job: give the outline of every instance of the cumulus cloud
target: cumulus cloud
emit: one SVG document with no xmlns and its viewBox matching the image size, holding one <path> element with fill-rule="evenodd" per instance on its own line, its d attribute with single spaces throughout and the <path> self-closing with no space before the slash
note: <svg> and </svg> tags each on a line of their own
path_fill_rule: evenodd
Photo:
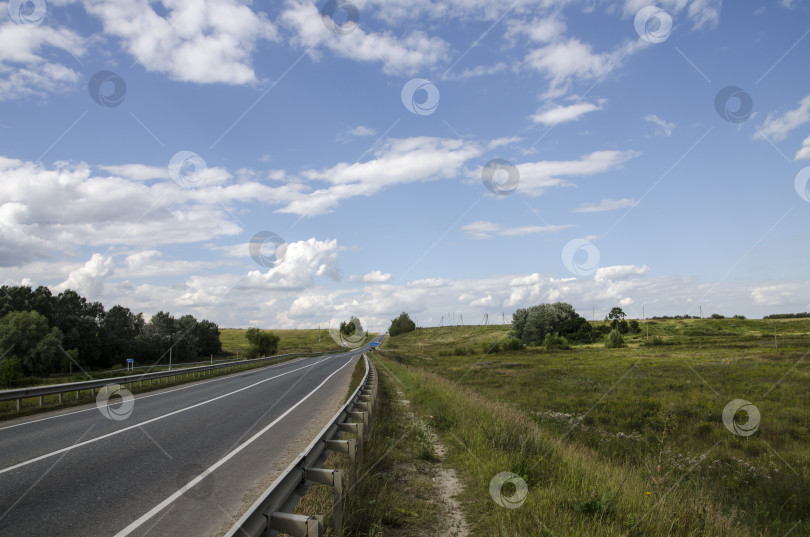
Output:
<svg viewBox="0 0 810 537">
<path fill-rule="evenodd" d="M 158 14 L 148 0 L 84 0 L 85 10 L 101 19 L 106 34 L 120 39 L 125 49 L 147 70 L 165 73 L 180 81 L 204 83 L 246 84 L 258 81 L 252 63 L 252 54 L 261 40 L 278 40 L 277 28 L 263 14 L 255 12 L 246 4 L 233 0 L 176 0 L 162 4 L 167 10 L 166 17 Z"/>
<path fill-rule="evenodd" d="M 598 268 L 594 276 L 594 280 L 599 282 L 608 281 L 614 281 L 627 279 L 636 276 L 644 276 L 649 272 L 650 268 L 645 265 L 640 266 L 632 265 L 615 265 L 617 266 L 602 267 Z"/>
<path fill-rule="evenodd" d="M 337 260 L 339 248 L 335 239 L 321 241 L 311 238 L 307 240 L 289 243 L 284 258 L 275 266 L 269 268 L 265 271 L 257 270 L 250 271 L 248 275 L 248 282 L 253 286 L 266 289 L 302 289 L 314 286 L 316 277 L 327 277 L 335 281 L 340 281 L 342 273 Z"/>
<path fill-rule="evenodd" d="M 384 273 L 379 270 L 375 270 L 363 275 L 354 275 L 350 277 L 350 281 L 357 281 L 365 283 L 382 283 L 390 281 L 392 279 L 392 275 L 389 273 Z"/>
<path fill-rule="evenodd" d="M 294 42 L 311 50 L 326 49 L 340 57 L 366 63 L 381 63 L 385 73 L 395 75 L 411 75 L 430 68 L 448 60 L 450 47 L 445 41 L 437 37 L 431 37 L 421 30 L 412 30 L 402 37 L 398 37 L 392 32 L 369 32 L 361 25 L 347 35 L 336 35 L 325 28 L 317 6 L 312 3 L 295 0 L 287 0 L 284 11 L 280 17 L 281 23 L 294 32 Z"/>
<path fill-rule="evenodd" d="M 73 290 L 90 299 L 99 299 L 103 293 L 104 285 L 104 281 L 113 274 L 115 269 L 113 260 L 111 256 L 95 253 L 91 257 L 83 266 L 71 271 L 67 279 L 55 287 L 55 291 L 60 292 L 69 289 Z"/>
<path fill-rule="evenodd" d="M 19 99 L 31 96 L 44 97 L 51 93 L 64 92 L 74 87 L 80 78 L 80 73 L 48 57 L 59 51 L 81 58 L 86 52 L 86 42 L 82 37 L 69 29 L 52 27 L 47 25 L 29 26 L 15 24 L 7 19 L 0 27 L 0 101 Z"/>
</svg>

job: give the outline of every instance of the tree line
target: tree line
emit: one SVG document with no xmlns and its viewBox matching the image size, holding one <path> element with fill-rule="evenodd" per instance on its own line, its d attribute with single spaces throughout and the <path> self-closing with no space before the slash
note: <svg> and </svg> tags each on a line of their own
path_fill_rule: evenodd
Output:
<svg viewBox="0 0 810 537">
<path fill-rule="evenodd" d="M 45 376 L 79 367 L 87 369 L 101 369 L 124 364 L 127 358 L 133 358 L 140 364 L 168 363 L 170 347 L 173 361 L 181 362 L 222 353 L 222 349 L 218 325 L 208 320 L 197 321 L 191 314 L 176 318 L 167 312 L 160 311 L 147 322 L 142 313 L 134 313 L 128 308 L 118 305 L 106 310 L 100 302 L 91 302 L 72 290 L 66 290 L 55 296 L 45 285 L 33 289 L 29 286 L 1 286 L 0 292 L 0 385 L 11 388 L 24 376 Z"/>
</svg>

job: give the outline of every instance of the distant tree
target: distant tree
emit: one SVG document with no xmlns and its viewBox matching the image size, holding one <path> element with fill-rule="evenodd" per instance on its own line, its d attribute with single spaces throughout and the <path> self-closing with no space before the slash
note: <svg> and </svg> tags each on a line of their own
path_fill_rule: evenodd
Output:
<svg viewBox="0 0 810 537">
<path fill-rule="evenodd" d="M 641 332 L 641 330 L 640 325 L 638 321 L 639 320 L 633 319 L 629 321 L 629 332 L 635 334 L 637 334 Z"/>
<path fill-rule="evenodd" d="M 204 356 L 217 355 L 222 352 L 222 346 L 220 338 L 220 332 L 217 324 L 211 321 L 203 320 L 197 324 L 197 332 L 196 336 L 198 347 L 198 354 Z"/>
<path fill-rule="evenodd" d="M 513 315 L 513 320 L 511 333 L 527 345 L 542 345 L 547 334 L 557 333 L 561 336 L 580 341 L 588 341 L 591 337 L 592 328 L 586 319 L 576 313 L 573 307 L 567 303 L 558 302 L 551 304 L 541 304 L 525 309 L 519 309 Z"/>
<path fill-rule="evenodd" d="M 619 307 L 613 307 L 607 316 L 607 320 L 610 324 L 612 329 L 618 330 L 621 322 L 625 319 L 626 315 L 624 311 Z"/>
<path fill-rule="evenodd" d="M 414 331 L 416 327 L 414 322 L 412 321 L 407 313 L 402 312 L 399 317 L 392 320 L 388 331 L 390 336 L 394 336 L 409 332 Z"/>
<path fill-rule="evenodd" d="M 250 344 L 248 354 L 250 358 L 270 356 L 276 354 L 280 338 L 272 332 L 261 330 L 255 327 L 246 330 L 246 337 Z"/>
<path fill-rule="evenodd" d="M 614 329 L 610 332 L 606 338 L 605 343 L 605 348 L 618 348 L 624 346 L 624 341 L 622 336 L 619 331 Z"/>
<path fill-rule="evenodd" d="M 59 371 L 63 355 L 60 347 L 63 341 L 62 334 L 58 328 L 48 326 L 48 321 L 44 316 L 34 311 L 16 311 L 7 314 L 0 319 L 0 354 L 7 363 L 3 368 L 9 370 L 20 368 L 24 374 L 30 375 L 45 376 Z"/>
<path fill-rule="evenodd" d="M 713 313 L 711 316 L 712 319 L 725 319 L 725 316 L 721 315 L 722 314 Z"/>
<path fill-rule="evenodd" d="M 135 358 L 136 348 L 136 340 L 143 330 L 144 322 L 142 314 L 135 315 L 128 308 L 117 305 L 106 312 L 102 318 L 99 327 L 101 331 L 101 338 L 107 365 L 120 364 L 128 358 Z"/>
<path fill-rule="evenodd" d="M 553 350 L 558 349 L 563 350 L 570 349 L 567 339 L 557 333 L 550 333 L 545 336 L 543 344 L 546 350 Z"/>
</svg>

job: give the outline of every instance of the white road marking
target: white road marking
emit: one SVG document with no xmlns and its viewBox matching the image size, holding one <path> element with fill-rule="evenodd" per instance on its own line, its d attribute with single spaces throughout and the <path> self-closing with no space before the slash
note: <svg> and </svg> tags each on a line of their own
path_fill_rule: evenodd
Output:
<svg viewBox="0 0 810 537">
<path fill-rule="evenodd" d="M 131 534 L 135 530 L 155 515 L 173 502 L 244 449 L 261 436 L 273 427 L 291 412 L 319 390 L 323 386 L 335 375 L 348 365 L 352 363 L 354 357 L 352 356 L 345 364 L 336 370 L 310 392 L 287 410 L 281 415 L 250 438 L 207 469 L 194 479 L 182 487 L 115 535 L 114 537 L 124 537 Z"/>
<path fill-rule="evenodd" d="M 111 437 L 144 425 L 205 405 L 218 400 L 243 391 L 272 380 L 306 368 L 313 367 L 329 358 L 324 359 L 309 365 L 298 368 L 263 380 L 208 400 L 183 408 L 165 414 L 98 437 L 51 452 L 22 462 L 0 470 L 0 474 L 6 473 L 62 453 Z"/>
<path fill-rule="evenodd" d="M 185 385 L 162 391 L 158 393 L 154 393 L 137 396 L 136 400 L 159 396 L 185 389 L 223 380 L 236 378 L 240 374 L 253 371 L 251 370 L 240 372 L 202 381 L 194 382 L 193 381 Z M 0 431 L 22 426 L 89 411 L 97 409 L 97 405 L 89 403 L 92 407 L 88 408 L 54 415 L 43 418 L 35 419 L 4 427 L 0 427 Z M 294 359 L 262 368 L 262 371 L 266 371 L 286 365 L 292 364 L 310 357 L 303 357 Z M 107 403 L 107 406 L 119 403 L 114 401 L 113 403 Z M 178 370 L 178 374 L 182 374 L 182 370 Z M 130 384 L 125 382 L 124 384 Z"/>
</svg>

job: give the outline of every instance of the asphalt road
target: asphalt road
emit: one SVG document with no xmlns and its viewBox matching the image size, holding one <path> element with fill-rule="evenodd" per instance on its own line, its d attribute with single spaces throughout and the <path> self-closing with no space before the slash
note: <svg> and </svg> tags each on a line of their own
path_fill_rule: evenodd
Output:
<svg viewBox="0 0 810 537">
<path fill-rule="evenodd" d="M 304 358 L 263 368 L 140 395 L 133 399 L 130 414 L 117 397 L 112 399 L 110 418 L 94 405 L 0 423 L 0 536 L 69 536 L 220 535 L 228 529 L 273 480 L 312 439 L 344 401 L 354 362 L 363 348 L 339 355 Z"/>
</svg>

